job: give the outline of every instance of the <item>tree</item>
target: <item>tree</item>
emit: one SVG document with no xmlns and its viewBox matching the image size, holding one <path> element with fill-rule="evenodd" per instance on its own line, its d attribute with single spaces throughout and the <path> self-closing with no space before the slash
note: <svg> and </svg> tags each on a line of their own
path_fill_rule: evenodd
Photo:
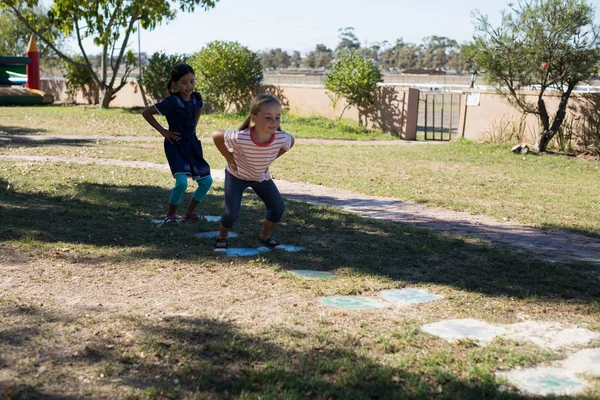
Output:
<svg viewBox="0 0 600 400">
<path fill-rule="evenodd" d="M 302 61 L 301 55 L 299 51 L 294 51 L 290 59 L 290 67 L 295 68 L 300 68 Z"/>
<path fill-rule="evenodd" d="M 193 55 L 187 62 L 195 69 L 197 86 L 208 104 L 220 111 L 228 111 L 230 106 L 234 105 L 237 111 L 244 110 L 248 108 L 252 99 L 252 94 L 256 86 L 263 80 L 263 72 L 259 56 L 237 42 L 213 41 L 207 45 L 199 52 Z"/>
<path fill-rule="evenodd" d="M 325 46 L 324 44 L 318 44 L 314 51 L 309 52 L 303 61 L 305 66 L 309 68 L 326 68 L 330 65 L 333 60 L 333 51 Z"/>
<path fill-rule="evenodd" d="M 362 110 L 369 109 L 373 102 L 372 94 L 376 89 L 378 83 L 383 82 L 383 78 L 380 70 L 373 61 L 366 59 L 354 51 L 349 51 L 342 54 L 334 64 L 330 73 L 328 73 L 325 79 L 325 88 L 333 94 L 330 97 L 335 109 L 339 100 L 343 97 L 347 99 L 347 103 L 341 112 L 338 118 L 341 118 L 346 109 L 350 106 L 354 106 Z"/>
<path fill-rule="evenodd" d="M 260 61 L 263 69 L 266 70 L 271 69 L 275 69 L 275 63 L 273 55 L 270 51 L 260 51 L 259 54 Z"/>
<path fill-rule="evenodd" d="M 336 49 L 336 54 L 339 54 L 343 52 L 348 51 L 356 50 L 360 48 L 360 42 L 354 33 L 354 27 L 346 27 L 338 29 L 340 41 Z"/>
<path fill-rule="evenodd" d="M 279 48 L 272 50 L 272 51 L 275 67 L 275 68 L 280 69 L 284 69 L 289 67 L 290 63 L 290 57 L 288 53 Z"/>
<path fill-rule="evenodd" d="M 373 61 L 378 64 L 380 63 L 380 54 L 383 47 L 382 44 L 378 43 L 379 42 L 375 42 L 370 45 L 371 46 L 366 47 L 362 47 L 359 49 L 359 53 L 365 58 Z"/>
<path fill-rule="evenodd" d="M 128 49 L 129 41 L 132 33 L 136 32 L 138 20 L 143 29 L 151 30 L 162 23 L 174 20 L 178 10 L 191 13 L 198 6 L 207 9 L 214 7 L 218 0 L 55 0 L 48 13 L 48 23 L 64 35 L 75 35 L 83 62 L 79 62 L 73 57 L 66 54 L 54 45 L 55 35 L 45 32 L 44 24 L 38 16 L 31 12 L 32 8 L 37 7 L 39 0 L 3 0 L 0 7 L 7 10 L 14 15 L 23 23 L 44 43 L 54 50 L 59 57 L 70 64 L 87 68 L 101 91 L 102 98 L 101 105 L 106 108 L 119 90 L 125 86 L 128 77 L 135 66 L 135 55 Z M 94 44 L 101 48 L 101 65 L 98 71 L 93 68 L 83 44 L 85 38 L 93 38 Z M 116 81 L 120 74 L 120 81 Z"/>
<path fill-rule="evenodd" d="M 148 61 L 148 63 L 142 68 L 142 79 L 140 83 L 143 87 L 146 95 L 155 102 L 159 102 L 165 97 L 167 84 L 170 78 L 172 69 L 178 64 L 186 62 L 187 58 L 185 55 L 177 54 L 168 55 L 163 52 L 155 52 Z"/>
<path fill-rule="evenodd" d="M 66 64 L 66 72 L 65 76 L 67 100 L 70 102 L 75 103 L 78 92 L 81 92 L 89 104 L 98 104 L 99 100 L 99 95 L 98 88 L 87 68 L 72 64 Z M 73 56 L 74 60 L 82 62 L 84 57 L 76 55 L 78 56 Z"/>
<path fill-rule="evenodd" d="M 405 43 L 402 38 L 398 38 L 394 46 L 385 49 L 381 55 L 381 63 L 384 68 L 394 68 L 400 70 L 421 68 L 422 62 L 422 47 L 411 43 Z"/>
<path fill-rule="evenodd" d="M 264 51 L 259 53 L 261 63 L 264 69 L 284 69 L 289 67 L 290 63 L 290 57 L 288 53 L 279 48 L 275 49 L 272 49 L 268 51 Z"/>
<path fill-rule="evenodd" d="M 492 27 L 487 17 L 479 13 L 475 14 L 477 31 L 472 44 L 468 45 L 467 52 L 478 69 L 485 71 L 487 81 L 492 85 L 498 85 L 500 92 L 516 107 L 525 113 L 536 115 L 541 123 L 542 129 L 538 136 L 536 150 L 543 152 L 560 128 L 565 118 L 569 99 L 573 90 L 578 83 L 591 77 L 597 70 L 597 64 L 600 60 L 600 43 L 598 35 L 598 26 L 593 24 L 594 10 L 585 0 L 533 0 L 526 2 L 520 2 L 503 13 L 500 27 Z M 555 90 L 561 95 L 557 111 L 552 120 L 546 107 L 544 96 L 548 90 Z M 537 93 L 537 103 L 526 101 L 522 89 L 534 89 Z"/>
<path fill-rule="evenodd" d="M 456 41 L 446 37 L 432 36 L 424 38 L 422 58 L 423 67 L 438 70 L 447 69 L 450 61 L 450 54 L 459 54 L 459 47 Z"/>
<path fill-rule="evenodd" d="M 6 10 L 0 9 L 0 55 L 11 56 L 24 56 L 29 42 L 31 31 L 13 14 Z M 52 49 L 44 43 L 38 43 L 38 47 L 41 62 L 46 63 L 55 56 Z M 54 45 L 60 49 L 62 49 L 64 41 L 64 36 L 59 34 L 50 24 L 43 23 L 44 28 L 52 34 L 56 39 Z M 43 22 L 46 14 L 43 8 L 38 7 L 27 11 Z"/>
</svg>

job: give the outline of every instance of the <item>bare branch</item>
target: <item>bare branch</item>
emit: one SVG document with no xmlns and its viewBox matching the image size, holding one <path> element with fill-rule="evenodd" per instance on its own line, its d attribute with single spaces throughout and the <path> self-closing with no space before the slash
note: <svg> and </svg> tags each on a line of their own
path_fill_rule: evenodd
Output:
<svg viewBox="0 0 600 400">
<path fill-rule="evenodd" d="M 116 79 L 118 69 L 119 69 L 125 50 L 127 47 L 130 35 L 132 31 L 133 27 L 135 23 L 139 18 L 137 11 L 131 18 L 127 27 L 125 37 L 122 44 L 116 63 L 116 67 L 114 71 L 113 75 L 111 79 L 110 86 L 111 87 L 113 86 Z"/>
<path fill-rule="evenodd" d="M 78 45 L 82 53 L 87 65 L 87 68 L 96 83 L 98 84 L 99 88 L 103 88 L 103 86 L 99 79 L 90 62 L 84 47 L 83 46 L 82 42 L 82 38 L 80 34 L 80 28 L 77 19 L 72 16 L 72 17 L 75 22 L 76 33 L 77 37 Z"/>
</svg>

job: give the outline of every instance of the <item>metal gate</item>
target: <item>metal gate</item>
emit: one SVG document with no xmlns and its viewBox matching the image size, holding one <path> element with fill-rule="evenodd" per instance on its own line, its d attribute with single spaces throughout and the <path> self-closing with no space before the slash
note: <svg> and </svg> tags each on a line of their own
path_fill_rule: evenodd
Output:
<svg viewBox="0 0 600 400">
<path fill-rule="evenodd" d="M 421 91 L 419 95 L 419 110 L 417 128 L 417 140 L 427 140 L 450 141 L 458 132 L 459 118 L 462 94 L 458 93 L 434 93 Z"/>
</svg>

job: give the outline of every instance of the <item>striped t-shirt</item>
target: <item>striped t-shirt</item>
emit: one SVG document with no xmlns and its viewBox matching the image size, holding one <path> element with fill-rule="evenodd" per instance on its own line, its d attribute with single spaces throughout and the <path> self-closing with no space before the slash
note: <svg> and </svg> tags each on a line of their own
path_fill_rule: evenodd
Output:
<svg viewBox="0 0 600 400">
<path fill-rule="evenodd" d="M 236 177 L 243 180 L 260 182 L 271 179 L 268 169 L 270 165 L 277 157 L 281 149 L 288 151 L 292 145 L 292 136 L 287 133 L 279 131 L 275 131 L 270 141 L 265 143 L 258 143 L 254 141 L 254 127 L 241 131 L 227 130 L 224 134 L 224 140 L 228 150 L 233 153 L 233 157 L 237 167 L 237 171 L 232 170 L 228 164 L 226 170 Z"/>
</svg>

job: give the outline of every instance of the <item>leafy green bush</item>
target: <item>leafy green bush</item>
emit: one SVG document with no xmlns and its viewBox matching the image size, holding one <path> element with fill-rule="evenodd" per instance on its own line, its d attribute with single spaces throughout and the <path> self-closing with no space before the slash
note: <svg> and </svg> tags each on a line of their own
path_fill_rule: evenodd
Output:
<svg viewBox="0 0 600 400">
<path fill-rule="evenodd" d="M 64 62 L 66 74 L 64 75 L 66 82 L 66 86 L 67 102 L 76 103 L 77 94 L 81 91 L 88 104 L 99 104 L 99 89 L 90 72 L 87 68 Z M 73 61 L 84 63 L 83 56 L 74 56 Z"/>
<path fill-rule="evenodd" d="M 256 86 L 262 81 L 263 77 L 262 67 L 258 55 L 237 42 L 213 41 L 200 51 L 192 56 L 188 62 L 195 69 L 197 85 L 209 108 L 220 111 L 228 111 L 232 105 L 239 111 L 248 109 Z"/>
<path fill-rule="evenodd" d="M 158 102 L 164 99 L 166 92 L 166 86 L 170 78 L 172 69 L 178 64 L 186 62 L 187 56 L 178 54 L 168 55 L 162 52 L 155 52 L 148 61 L 148 64 L 142 68 L 142 79 L 141 83 L 145 91 L 146 96 L 154 102 Z"/>
<path fill-rule="evenodd" d="M 350 51 L 346 51 L 341 54 L 339 58 L 334 64 L 332 70 L 327 75 L 325 79 L 325 88 L 332 93 L 331 98 L 334 108 L 337 108 L 337 103 L 342 97 L 347 99 L 347 104 L 341 112 L 338 118 L 341 118 L 344 112 L 350 105 L 364 110 L 369 108 L 373 103 L 372 93 L 376 90 L 378 83 L 383 82 L 383 78 L 380 69 L 370 60 L 366 59 L 356 52 Z"/>
</svg>

